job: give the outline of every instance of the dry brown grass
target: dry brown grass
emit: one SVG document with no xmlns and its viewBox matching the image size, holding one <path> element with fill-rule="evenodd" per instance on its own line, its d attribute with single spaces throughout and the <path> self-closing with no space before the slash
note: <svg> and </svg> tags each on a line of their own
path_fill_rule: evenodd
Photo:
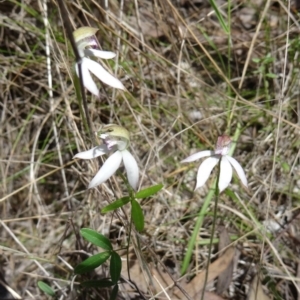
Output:
<svg viewBox="0 0 300 300">
<path fill-rule="evenodd" d="M 300 245 L 299 230 L 299 190 L 300 186 L 299 153 L 299 18 L 293 3 L 278 1 L 232 1 L 230 43 L 208 1 L 184 0 L 179 1 L 163 0 L 107 1 L 85 1 L 77 0 L 66 3 L 73 28 L 89 25 L 99 28 L 98 38 L 103 49 L 119 52 L 116 63 L 110 66 L 129 91 L 122 93 L 103 86 L 101 100 L 87 95 L 89 112 L 95 131 L 101 124 L 119 123 L 131 131 L 133 153 L 141 169 L 140 188 L 163 182 L 165 188 L 155 197 L 141 202 L 145 217 L 145 232 L 139 235 L 141 250 L 136 246 L 136 232 L 130 250 L 132 261 L 131 277 L 147 300 L 154 298 L 159 288 L 143 281 L 148 275 L 146 268 L 152 271 L 152 280 L 167 281 L 165 287 L 180 278 L 180 269 L 197 216 L 209 187 L 193 192 L 197 165 L 190 167 L 180 164 L 181 160 L 198 149 L 211 149 L 220 133 L 234 134 L 239 123 L 241 130 L 235 155 L 246 171 L 250 190 L 244 191 L 236 179 L 229 188 L 236 193 L 220 195 L 217 217 L 212 216 L 213 206 L 209 207 L 199 235 L 199 242 L 193 253 L 188 276 L 178 282 L 191 299 L 200 299 L 200 292 L 191 279 L 205 269 L 212 222 L 217 224 L 216 239 L 220 237 L 221 228 L 226 227 L 236 253 L 229 287 L 218 293 L 221 299 L 262 299 L 250 290 L 265 291 L 266 299 L 300 299 L 300 287 L 298 283 Z M 73 277 L 72 268 L 89 255 L 99 250 L 86 243 L 79 235 L 79 228 L 90 227 L 109 237 L 116 247 L 126 244 L 129 213 L 101 215 L 99 211 L 106 204 L 127 193 L 118 176 L 90 192 L 85 189 L 102 162 L 72 160 L 73 155 L 92 146 L 83 126 L 72 80 L 74 57 L 63 28 L 57 5 L 52 0 L 48 5 L 51 67 L 53 98 L 49 90 L 43 2 L 30 0 L 26 2 L 3 1 L 0 5 L 0 84 L 1 90 L 0 163 L 1 179 L 0 200 L 1 218 L 0 245 L 1 261 L 0 270 L 10 287 L 25 299 L 47 299 L 37 286 L 37 281 L 42 280 L 55 288 L 59 299 L 108 299 L 109 291 L 80 288 L 78 284 L 85 279 L 97 279 L 107 276 L 107 267 L 83 277 Z M 132 284 L 120 285 L 120 299 L 141 298 Z M 156 299 L 186 299 L 168 288 Z M 206 300 L 216 296 L 216 284 L 208 284 Z M 219 1 L 223 16 L 228 21 L 227 1 Z M 280 224 L 281 229 L 272 233 L 264 231 L 264 227 Z M 215 239 L 212 261 L 216 261 L 218 249 Z M 265 60 L 269 53 L 275 60 Z M 253 58 L 261 59 L 258 64 Z"/>
</svg>

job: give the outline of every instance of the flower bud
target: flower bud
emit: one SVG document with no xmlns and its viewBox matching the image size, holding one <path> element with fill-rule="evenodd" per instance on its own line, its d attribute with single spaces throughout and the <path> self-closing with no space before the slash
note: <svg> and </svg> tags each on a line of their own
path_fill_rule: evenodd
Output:
<svg viewBox="0 0 300 300">
<path fill-rule="evenodd" d="M 221 155 L 227 155 L 230 148 L 231 144 L 232 141 L 230 137 L 226 135 L 221 135 L 223 136 L 219 136 L 217 142 L 215 150 L 215 153 Z"/>
<path fill-rule="evenodd" d="M 130 140 L 130 135 L 128 131 L 128 130 L 121 126 L 113 124 L 108 124 L 110 125 L 105 125 L 102 129 L 101 127 L 100 131 L 97 133 L 107 146 L 110 151 L 115 145 L 117 145 L 117 149 L 121 151 L 126 149 L 128 147 Z"/>
<path fill-rule="evenodd" d="M 73 34 L 76 44 L 81 55 L 83 56 L 83 51 L 88 48 L 93 48 L 98 46 L 98 44 L 95 35 L 98 30 L 97 28 L 87 27 L 81 27 L 79 28 L 73 32 Z"/>
</svg>

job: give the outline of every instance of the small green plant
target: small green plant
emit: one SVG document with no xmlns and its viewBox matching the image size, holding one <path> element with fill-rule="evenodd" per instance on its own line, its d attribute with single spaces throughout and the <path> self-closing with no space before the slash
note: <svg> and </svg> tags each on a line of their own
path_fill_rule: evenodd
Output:
<svg viewBox="0 0 300 300">
<path fill-rule="evenodd" d="M 140 205 L 137 199 L 141 199 L 146 198 L 152 196 L 157 193 L 163 188 L 163 184 L 157 184 L 159 185 L 152 186 L 143 190 L 140 191 L 135 194 L 131 193 L 131 196 L 121 198 L 106 206 L 101 210 L 101 213 L 106 213 L 117 209 L 120 208 L 126 204 L 130 202 L 131 204 L 131 217 L 133 222 L 135 226 L 138 231 L 142 231 L 144 228 L 144 216 Z"/>
<path fill-rule="evenodd" d="M 122 267 L 122 261 L 120 255 L 114 250 L 110 240 L 101 234 L 89 228 L 84 228 L 79 231 L 82 237 L 94 245 L 105 250 L 88 258 L 76 266 L 74 269 L 74 274 L 81 274 L 91 272 L 103 264 L 110 259 L 110 264 L 109 268 L 110 278 L 82 282 L 81 285 L 85 287 L 95 287 L 102 288 L 113 287 L 110 299 L 116 299 L 118 291 L 118 283 L 120 278 Z M 141 231 L 144 229 L 144 217 L 142 209 L 140 205 L 136 199 L 143 199 L 152 196 L 161 190 L 163 186 L 159 184 L 140 191 L 135 194 L 131 193 L 130 196 L 121 198 L 108 205 L 101 210 L 101 213 L 107 213 L 118 209 L 130 202 L 131 204 L 131 215 L 132 221 L 135 226 L 136 230 Z"/>
<path fill-rule="evenodd" d="M 74 268 L 74 274 L 81 274 L 93 271 L 98 267 L 102 265 L 110 258 L 110 269 L 109 267 L 110 274 L 110 278 L 106 278 L 98 280 L 82 282 L 82 285 L 86 287 L 100 287 L 102 288 L 115 286 L 112 291 L 111 300 L 116 298 L 112 296 L 118 291 L 118 282 L 120 278 L 122 266 L 121 258 L 117 252 L 113 250 L 113 247 L 110 241 L 106 237 L 99 233 L 91 229 L 87 228 L 80 229 L 80 234 L 88 241 L 94 245 L 106 251 L 101 252 L 90 257 L 82 262 Z"/>
<path fill-rule="evenodd" d="M 252 73 L 257 74 L 261 76 L 263 82 L 263 86 L 264 86 L 263 92 L 266 97 L 266 100 L 271 100 L 271 96 L 269 92 L 270 80 L 277 78 L 277 75 L 275 74 L 271 71 L 272 67 L 272 65 L 275 59 L 271 55 L 269 52 L 265 57 L 261 58 L 253 58 L 252 60 L 258 65 L 258 69 Z"/>
</svg>

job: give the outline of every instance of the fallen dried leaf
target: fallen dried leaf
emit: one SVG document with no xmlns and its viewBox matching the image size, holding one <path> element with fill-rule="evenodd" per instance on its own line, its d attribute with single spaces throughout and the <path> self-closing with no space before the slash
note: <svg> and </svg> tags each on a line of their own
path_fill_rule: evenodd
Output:
<svg viewBox="0 0 300 300">
<path fill-rule="evenodd" d="M 234 261 L 232 260 L 227 267 L 224 272 L 219 275 L 217 283 L 217 294 L 221 295 L 224 291 L 228 289 L 232 280 L 233 271 L 233 267 Z M 227 247 L 231 242 L 226 228 L 224 227 L 220 234 L 219 248 L 219 252 L 220 251 Z"/>
<path fill-rule="evenodd" d="M 228 268 L 232 261 L 234 256 L 235 250 L 232 246 L 224 252 L 222 256 L 220 256 L 217 260 L 210 264 L 208 271 L 208 278 L 207 283 L 208 283 L 213 280 L 217 277 Z M 183 282 L 181 285 L 187 292 L 192 299 L 198 299 L 201 294 L 201 292 L 204 287 L 205 279 L 205 275 L 206 271 L 203 271 L 197 275 L 193 279 L 191 282 L 184 284 Z"/>
<path fill-rule="evenodd" d="M 158 267 L 155 267 L 150 264 L 147 265 L 147 270 L 142 270 L 136 256 L 132 256 L 130 259 L 130 278 L 135 281 L 139 289 L 145 293 L 149 293 L 151 291 L 153 295 L 160 296 L 164 294 L 172 299 L 184 299 L 184 296 L 180 290 L 176 287 L 174 287 L 174 283 L 172 279 L 169 275 Z M 208 272 L 208 283 L 216 278 L 225 271 L 232 262 L 235 252 L 235 248 L 230 247 L 215 261 L 210 264 Z M 191 282 L 183 282 L 184 277 L 178 280 L 178 284 L 182 287 L 192 299 L 199 299 L 202 290 L 204 286 L 205 278 L 205 271 L 203 271 L 195 276 Z M 222 300 L 222 298 L 213 293 L 205 292 L 205 300 Z M 133 297 L 136 296 L 136 292 L 132 292 L 128 291 L 133 289 L 125 285 L 123 285 L 129 297 Z M 127 279 L 127 265 L 125 262 L 122 269 L 122 276 Z"/>
<path fill-rule="evenodd" d="M 205 300 L 223 300 L 225 299 L 216 294 L 211 292 L 205 292 L 204 297 Z"/>
<path fill-rule="evenodd" d="M 258 280 L 258 276 L 255 276 L 250 287 L 248 296 L 248 300 L 270 300 L 270 298 L 264 293 L 260 280 Z"/>
</svg>

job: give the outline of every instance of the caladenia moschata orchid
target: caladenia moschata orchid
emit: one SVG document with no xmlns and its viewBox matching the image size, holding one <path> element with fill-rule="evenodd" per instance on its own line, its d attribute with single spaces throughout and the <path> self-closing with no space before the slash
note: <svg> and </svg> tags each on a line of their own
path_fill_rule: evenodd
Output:
<svg viewBox="0 0 300 300">
<path fill-rule="evenodd" d="M 120 166 L 122 161 L 123 161 L 127 175 L 128 182 L 133 189 L 136 190 L 138 186 L 139 176 L 139 170 L 138 165 L 135 159 L 132 155 L 127 149 L 129 146 L 130 141 L 130 137 L 129 133 L 126 129 L 121 126 L 113 124 L 111 124 L 103 127 L 98 134 L 104 143 L 89 150 L 76 154 L 73 158 L 88 159 L 92 159 L 105 154 L 109 154 L 113 152 L 108 158 L 95 176 L 89 184 L 88 188 L 92 188 L 97 186 L 104 182 L 113 175 Z"/>
<path fill-rule="evenodd" d="M 106 84 L 110 86 L 115 88 L 124 90 L 125 89 L 122 83 L 116 78 L 104 69 L 99 63 L 89 57 L 97 57 L 103 59 L 113 59 L 116 55 L 115 53 L 108 51 L 103 51 L 99 49 L 98 42 L 94 34 L 99 30 L 91 27 L 81 27 L 73 32 L 74 37 L 78 50 L 80 56 L 82 60 L 81 64 L 83 81 L 84 86 L 94 95 L 99 96 L 100 94 L 99 90 L 96 85 L 90 73 L 94 74 L 100 80 Z M 76 62 L 76 71 L 78 77 L 79 75 L 78 64 Z"/>
<path fill-rule="evenodd" d="M 211 173 L 213 168 L 220 162 L 219 182 L 218 187 L 220 193 L 227 188 L 232 179 L 233 171 L 232 169 L 234 168 L 238 176 L 245 187 L 247 187 L 247 181 L 246 176 L 243 169 L 236 159 L 228 155 L 230 149 L 231 143 L 231 137 L 224 135 L 219 137 L 214 151 L 207 150 L 196 153 L 190 156 L 182 161 L 184 163 L 188 162 L 192 162 L 199 159 L 204 157 L 208 157 L 199 167 L 197 174 L 197 178 L 196 189 L 200 188 L 205 184 L 209 177 Z"/>
</svg>

